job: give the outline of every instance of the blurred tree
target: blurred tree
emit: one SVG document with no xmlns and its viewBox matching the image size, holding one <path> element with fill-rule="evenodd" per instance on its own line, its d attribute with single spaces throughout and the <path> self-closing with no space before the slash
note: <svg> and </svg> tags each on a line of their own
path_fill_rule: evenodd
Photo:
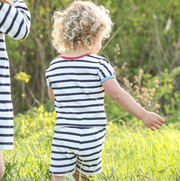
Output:
<svg viewBox="0 0 180 181">
<path fill-rule="evenodd" d="M 112 18 L 114 22 L 114 27 L 110 38 L 103 43 L 104 45 L 100 54 L 108 59 L 115 66 L 120 67 L 124 62 L 128 62 L 128 75 L 132 81 L 134 76 L 138 72 L 139 68 L 142 68 L 144 72 L 153 76 L 157 75 L 161 76 L 161 72 L 166 68 L 170 74 L 176 66 L 180 66 L 180 1 L 178 0 L 153 0 L 149 1 L 145 0 L 105 0 L 94 0 L 92 1 L 99 5 L 103 5 L 110 10 Z M 21 112 L 30 108 L 36 104 L 40 104 L 47 100 L 46 84 L 45 79 L 45 72 L 51 60 L 55 58 L 58 55 L 51 45 L 51 32 L 52 28 L 51 19 L 53 12 L 58 8 L 66 7 L 73 0 L 33 0 L 29 1 L 25 0 L 31 12 L 32 19 L 31 32 L 29 36 L 26 40 L 19 42 L 11 40 L 7 36 L 7 47 L 10 59 L 12 84 L 12 93 L 15 111 L 16 112 Z M 31 76 L 31 80 L 24 87 L 21 80 L 15 79 L 15 75 L 21 71 Z M 176 81 L 174 92 L 179 89 L 179 81 Z M 169 96 L 170 101 L 173 95 Z"/>
</svg>

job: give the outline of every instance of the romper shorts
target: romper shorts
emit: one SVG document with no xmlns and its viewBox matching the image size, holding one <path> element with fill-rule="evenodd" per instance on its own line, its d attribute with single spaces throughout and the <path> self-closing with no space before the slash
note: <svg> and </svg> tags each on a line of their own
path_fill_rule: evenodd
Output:
<svg viewBox="0 0 180 181">
<path fill-rule="evenodd" d="M 102 170 L 102 152 L 104 144 L 106 131 L 106 128 L 99 128 L 95 127 L 89 128 L 62 127 L 60 129 L 56 130 L 55 130 L 52 144 L 51 161 L 51 165 L 49 171 L 51 175 L 59 176 L 63 176 L 67 174 L 74 174 L 76 169 L 83 175 L 88 176 L 89 176 L 100 173 Z"/>
</svg>

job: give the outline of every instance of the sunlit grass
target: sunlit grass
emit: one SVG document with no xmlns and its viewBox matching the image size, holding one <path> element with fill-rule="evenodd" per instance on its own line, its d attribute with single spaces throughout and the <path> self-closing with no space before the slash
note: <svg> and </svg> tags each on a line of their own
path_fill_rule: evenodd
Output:
<svg viewBox="0 0 180 181">
<path fill-rule="evenodd" d="M 109 125 L 106 137 L 106 143 L 104 148 L 103 157 L 104 168 L 103 169 L 103 173 L 97 176 L 95 180 L 145 180 L 154 180 L 158 181 L 169 180 L 180 180 L 180 144 L 179 140 L 180 136 L 180 131 L 163 126 L 161 130 L 154 132 L 147 129 L 143 129 L 139 130 L 135 127 L 130 128 L 130 127 L 123 126 Z"/>
<path fill-rule="evenodd" d="M 132 181 L 137 180 L 144 181 L 148 180 L 155 181 L 174 181 L 180 180 L 180 131 L 170 127 L 163 125 L 160 130 L 153 132 L 148 129 L 145 129 L 141 122 L 136 120 L 131 120 L 131 124 L 127 123 L 123 125 L 110 123 L 107 128 L 106 139 L 103 154 L 103 173 L 89 179 L 93 181 L 126 181 L 130 180 Z M 49 120 L 54 119 L 54 113 L 50 114 L 43 113 L 44 120 L 42 118 L 42 114 L 37 113 L 30 124 L 33 125 L 35 120 L 37 127 L 25 124 L 27 128 L 29 127 L 28 135 L 25 135 L 23 128 L 19 129 L 20 133 L 16 132 L 15 143 L 15 149 L 11 151 L 4 151 L 3 153 L 5 160 L 6 168 L 6 172 L 3 180 L 6 181 L 48 181 L 50 178 L 48 171 L 50 163 L 51 144 L 53 133 L 53 128 L 54 120 L 48 129 Z M 14 120 L 18 126 L 21 120 L 31 119 L 26 115 L 23 118 L 22 114 L 20 119 L 19 117 Z M 73 179 L 69 177 L 66 179 L 70 181 Z M 35 128 L 41 127 L 43 128 L 40 130 Z M 38 123 L 38 116 L 40 121 Z"/>
</svg>

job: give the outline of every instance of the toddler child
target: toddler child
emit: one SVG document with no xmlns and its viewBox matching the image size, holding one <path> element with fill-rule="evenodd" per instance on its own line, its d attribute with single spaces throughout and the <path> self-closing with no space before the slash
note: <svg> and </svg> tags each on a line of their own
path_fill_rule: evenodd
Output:
<svg viewBox="0 0 180 181">
<path fill-rule="evenodd" d="M 88 176 L 102 172 L 102 153 L 105 137 L 107 122 L 104 107 L 104 96 L 105 92 L 120 106 L 129 113 L 142 120 L 144 124 L 152 130 L 159 129 L 164 122 L 163 118 L 152 112 L 149 112 L 144 109 L 125 91 L 121 88 L 115 78 L 114 70 L 108 61 L 103 57 L 97 55 L 101 48 L 101 43 L 103 39 L 108 38 L 113 24 L 109 15 L 109 11 L 102 6 L 98 6 L 89 1 L 74 1 L 69 7 L 64 10 L 55 11 L 53 18 L 54 22 L 52 34 L 53 38 L 53 46 L 62 55 L 56 58 L 51 62 L 49 67 L 46 72 L 46 77 L 49 97 L 55 106 L 57 117 L 52 145 L 50 173 L 52 175 L 51 179 L 56 181 L 63 180 L 66 173 L 74 174 L 77 181 L 79 172 L 83 175 L 82 180 L 85 180 L 87 175 Z"/>
</svg>

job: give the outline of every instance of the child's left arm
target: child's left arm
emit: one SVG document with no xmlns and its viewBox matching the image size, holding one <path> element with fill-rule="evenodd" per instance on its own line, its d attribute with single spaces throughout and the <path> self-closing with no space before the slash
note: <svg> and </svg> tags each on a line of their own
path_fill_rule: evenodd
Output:
<svg viewBox="0 0 180 181">
<path fill-rule="evenodd" d="M 123 109 L 139 119 L 142 120 L 143 123 L 153 131 L 156 129 L 159 129 L 162 124 L 164 123 L 164 119 L 158 115 L 152 112 L 149 112 L 147 111 L 143 108 L 133 99 L 129 93 L 125 91 L 121 88 L 116 80 L 117 79 L 112 78 L 103 82 L 102 84 L 106 92 L 110 98 L 114 100 L 117 104 L 123 108 Z"/>
<path fill-rule="evenodd" d="M 52 88 L 48 87 L 48 94 L 50 99 L 54 104 L 55 98 L 55 96 L 53 92 Z"/>
</svg>

